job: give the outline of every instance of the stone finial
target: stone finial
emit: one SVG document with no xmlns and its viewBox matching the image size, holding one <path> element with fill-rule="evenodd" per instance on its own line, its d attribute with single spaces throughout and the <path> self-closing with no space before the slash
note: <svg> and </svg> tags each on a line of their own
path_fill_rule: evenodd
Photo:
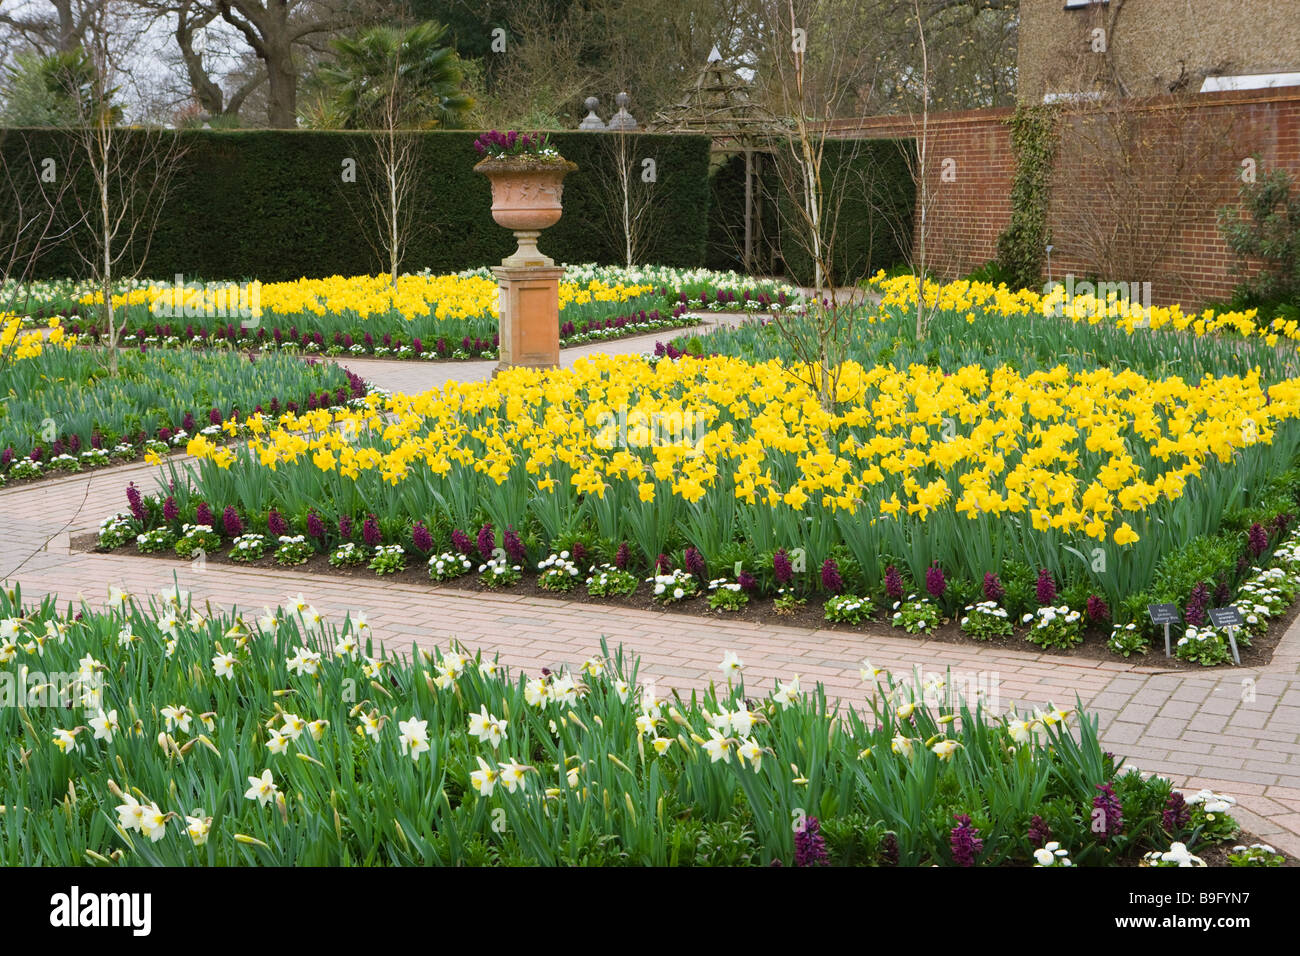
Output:
<svg viewBox="0 0 1300 956">
<path fill-rule="evenodd" d="M 592 96 L 583 101 L 588 113 L 581 122 L 578 129 L 585 130 L 604 130 L 607 128 L 605 123 L 599 117 L 596 112 L 599 102 L 598 97 Z"/>
<path fill-rule="evenodd" d="M 612 130 L 631 131 L 637 129 L 637 122 L 627 109 L 627 104 L 631 97 L 625 92 L 620 92 L 616 97 L 616 102 L 619 108 L 617 113 L 610 120 L 608 128 Z"/>
</svg>

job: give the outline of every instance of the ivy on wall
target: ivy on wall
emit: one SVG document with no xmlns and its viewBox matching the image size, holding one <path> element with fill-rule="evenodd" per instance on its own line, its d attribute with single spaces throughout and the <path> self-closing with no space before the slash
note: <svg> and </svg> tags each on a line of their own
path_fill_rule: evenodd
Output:
<svg viewBox="0 0 1300 956">
<path fill-rule="evenodd" d="M 1010 225 L 997 237 L 998 263 L 1009 284 L 1019 288 L 1034 288 L 1041 284 L 1047 245 L 1050 241 L 1047 219 L 1050 196 L 1050 181 L 1059 142 L 1057 124 L 1058 110 L 1051 104 L 1023 104 L 1019 104 L 1008 121 L 1016 167 L 1011 193 L 1012 211 Z"/>
</svg>

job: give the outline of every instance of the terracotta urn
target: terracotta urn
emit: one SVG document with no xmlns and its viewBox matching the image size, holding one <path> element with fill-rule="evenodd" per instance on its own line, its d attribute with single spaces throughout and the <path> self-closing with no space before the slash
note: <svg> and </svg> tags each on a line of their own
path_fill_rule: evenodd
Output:
<svg viewBox="0 0 1300 956">
<path fill-rule="evenodd" d="M 537 243 L 540 231 L 555 224 L 561 218 L 563 179 L 568 173 L 577 169 L 577 165 L 567 160 L 540 160 L 522 158 L 484 159 L 475 165 L 474 170 L 488 177 L 492 192 L 492 214 L 496 224 L 513 231 L 518 241 L 518 248 L 514 254 L 503 261 L 503 265 L 521 267 L 549 267 L 555 263 L 538 250 Z"/>
</svg>

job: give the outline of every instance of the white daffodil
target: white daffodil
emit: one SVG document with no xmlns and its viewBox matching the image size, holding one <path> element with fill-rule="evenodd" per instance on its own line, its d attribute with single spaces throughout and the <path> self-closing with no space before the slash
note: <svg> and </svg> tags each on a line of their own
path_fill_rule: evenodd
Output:
<svg viewBox="0 0 1300 956">
<path fill-rule="evenodd" d="M 751 738 L 744 738 L 737 750 L 737 754 L 742 763 L 748 762 L 755 773 L 759 772 L 762 755 L 762 748 Z"/>
<path fill-rule="evenodd" d="M 723 658 L 718 668 L 730 677 L 739 674 L 743 669 L 744 665 L 738 656 L 734 651 L 726 651 Z"/>
<path fill-rule="evenodd" d="M 264 770 L 260 777 L 251 776 L 247 778 L 250 785 L 245 794 L 246 799 L 259 801 L 259 805 L 264 806 L 272 800 L 279 792 L 279 788 L 274 782 L 272 772 L 269 768 Z"/>
<path fill-rule="evenodd" d="M 797 703 L 800 692 L 800 677 L 796 675 L 788 682 L 777 682 L 777 688 L 772 695 L 773 701 L 781 706 L 782 711 Z"/>
<path fill-rule="evenodd" d="M 101 739 L 111 744 L 114 735 L 120 729 L 116 710 L 111 710 L 106 713 L 101 709 L 96 717 L 90 719 L 89 724 L 94 733 L 94 739 Z"/>
<path fill-rule="evenodd" d="M 526 765 L 512 761 L 499 764 L 499 780 L 509 793 L 513 793 L 517 790 L 525 790 L 525 775 L 530 768 Z"/>
<path fill-rule="evenodd" d="M 170 731 L 177 728 L 184 733 L 188 733 L 193 715 L 189 708 L 183 705 L 177 706 L 166 706 L 162 708 L 161 712 L 165 719 L 166 729 Z"/>
<path fill-rule="evenodd" d="M 399 741 L 403 755 L 409 752 L 413 761 L 418 762 L 419 756 L 430 749 L 427 732 L 427 721 L 418 719 L 413 716 L 409 720 L 398 722 L 399 734 Z"/>
<path fill-rule="evenodd" d="M 715 763 L 720 760 L 729 763 L 731 750 L 736 741 L 721 734 L 715 729 L 709 728 L 710 739 L 701 743 L 702 749 L 709 754 L 711 763 Z"/>
<path fill-rule="evenodd" d="M 234 678 L 234 667 L 238 661 L 232 654 L 226 653 L 213 656 L 212 663 L 215 677 L 224 677 L 229 680 Z"/>
<path fill-rule="evenodd" d="M 480 756 L 476 758 L 481 769 L 471 772 L 471 783 L 474 790 L 484 797 L 490 797 L 500 776 L 499 772 Z"/>
<path fill-rule="evenodd" d="M 206 844 L 211 828 L 212 818 L 195 815 L 186 815 L 187 833 L 195 846 L 201 846 Z M 195 812 L 201 814 L 201 810 Z"/>
<path fill-rule="evenodd" d="M 273 729 L 269 731 L 269 737 L 266 744 L 267 749 L 273 754 L 279 755 L 287 752 L 291 739 L 285 736 L 278 730 Z"/>
<path fill-rule="evenodd" d="M 153 842 L 157 842 L 165 835 L 168 816 L 153 802 L 142 808 L 138 828 L 141 833 Z"/>
<path fill-rule="evenodd" d="M 949 760 L 960 745 L 959 741 L 951 740 L 944 740 L 936 742 L 931 748 L 931 751 L 941 760 Z"/>
<path fill-rule="evenodd" d="M 124 830 L 139 830 L 141 818 L 145 811 L 146 807 L 130 794 L 123 794 L 123 803 L 116 807 L 116 811 L 119 817 L 119 826 Z"/>
<path fill-rule="evenodd" d="M 496 717 L 489 714 L 484 704 L 479 713 L 470 715 L 468 730 L 470 734 L 475 736 L 480 742 L 489 742 L 493 749 L 497 749 L 501 743 L 509 734 L 506 725 Z"/>
<path fill-rule="evenodd" d="M 282 723 L 281 732 L 287 737 L 296 741 L 305 729 L 307 725 L 305 721 L 296 714 L 290 713 L 284 713 L 282 716 Z"/>
</svg>

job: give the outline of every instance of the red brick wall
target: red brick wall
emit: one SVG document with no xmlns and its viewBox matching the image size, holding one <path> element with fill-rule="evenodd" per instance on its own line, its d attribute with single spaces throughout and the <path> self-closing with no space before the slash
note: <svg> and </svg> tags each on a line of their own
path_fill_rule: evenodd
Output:
<svg viewBox="0 0 1300 956">
<path fill-rule="evenodd" d="M 1126 123 L 1125 134 L 1142 138 L 1141 156 L 1149 156 L 1139 189 L 1136 178 L 1119 191 L 1129 212 L 1118 217 L 1105 211 L 1115 203 L 1116 183 L 1107 184 L 1105 167 L 1083 155 L 1092 136 L 1064 133 L 1054 176 L 1049 222 L 1053 240 L 1052 275 L 1096 276 L 1107 281 L 1151 281 L 1153 302 L 1196 306 L 1208 300 L 1226 298 L 1241 279 L 1230 271 L 1234 260 L 1215 227 L 1218 208 L 1236 201 L 1243 158 L 1258 156 L 1260 172 L 1281 165 L 1300 176 L 1300 88 L 1203 94 L 1192 111 L 1172 100 L 1142 104 Z M 927 257 L 934 271 L 950 278 L 964 274 L 996 257 L 996 238 L 1011 220 L 1010 191 L 1014 170 L 1006 108 L 930 115 L 929 124 L 928 184 L 932 192 Z M 889 116 L 836 124 L 834 135 L 881 137 L 914 136 L 920 118 Z M 1097 238 L 1113 219 L 1130 235 L 1104 255 Z M 1194 133 L 1181 148 L 1169 141 L 1174 129 L 1189 133 L 1194 123 L 1206 131 L 1198 151 Z M 1178 182 L 1195 184 L 1180 210 L 1173 211 Z M 1198 171 L 1174 173 L 1173 163 L 1193 157 Z M 954 161 L 955 181 L 942 182 L 943 161 Z"/>
</svg>

